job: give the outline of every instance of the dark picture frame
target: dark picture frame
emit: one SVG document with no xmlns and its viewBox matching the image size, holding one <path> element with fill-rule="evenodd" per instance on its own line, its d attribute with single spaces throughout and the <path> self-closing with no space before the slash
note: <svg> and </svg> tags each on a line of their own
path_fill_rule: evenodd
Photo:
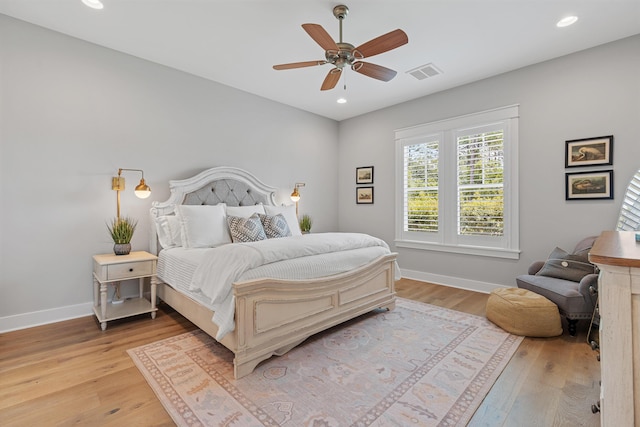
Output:
<svg viewBox="0 0 640 427">
<path fill-rule="evenodd" d="M 600 171 L 592 171 L 584 172 L 566 173 L 566 200 L 604 199 L 613 199 L 613 170 L 604 170 Z"/>
<path fill-rule="evenodd" d="M 374 204 L 374 189 L 373 185 L 368 187 L 356 187 L 356 204 Z"/>
<path fill-rule="evenodd" d="M 599 165 L 613 165 L 613 135 L 599 137 L 571 140 L 566 141 L 565 156 L 565 168 Z"/>
<path fill-rule="evenodd" d="M 364 167 L 356 167 L 356 184 L 373 184 L 374 180 L 374 166 L 368 166 Z"/>
</svg>

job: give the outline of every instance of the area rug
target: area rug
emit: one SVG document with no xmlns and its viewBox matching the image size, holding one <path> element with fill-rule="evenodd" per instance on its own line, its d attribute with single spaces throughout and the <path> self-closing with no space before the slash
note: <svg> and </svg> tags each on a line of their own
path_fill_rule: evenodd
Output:
<svg viewBox="0 0 640 427">
<path fill-rule="evenodd" d="M 273 357 L 259 365 L 253 373 L 236 381 L 233 377 L 232 353 L 200 330 L 128 350 L 129 354 L 178 426 L 307 426 L 322 427 L 349 426 L 466 425 L 523 339 L 505 332 L 484 318 L 404 299 L 398 299 L 394 311 L 374 311 L 314 336 L 281 357 Z"/>
</svg>

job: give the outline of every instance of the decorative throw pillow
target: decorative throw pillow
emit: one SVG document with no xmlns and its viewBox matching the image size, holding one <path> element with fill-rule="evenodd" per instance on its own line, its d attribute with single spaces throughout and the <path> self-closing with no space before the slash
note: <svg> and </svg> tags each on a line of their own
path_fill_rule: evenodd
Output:
<svg viewBox="0 0 640 427">
<path fill-rule="evenodd" d="M 266 239 L 267 238 L 258 214 L 255 214 L 248 218 L 245 218 L 233 216 L 227 216 L 227 220 L 232 239 L 234 243 L 241 242 L 252 242 Z"/>
<path fill-rule="evenodd" d="M 286 220 L 292 236 L 297 236 L 302 235 L 296 214 L 295 205 L 281 206 L 275 206 L 265 205 L 264 208 L 266 215 L 273 215 L 282 214 Z"/>
<path fill-rule="evenodd" d="M 570 254 L 563 250 L 556 247 L 552 252 L 540 271 L 535 275 L 558 278 L 578 282 L 586 275 L 596 272 L 595 266 L 588 261 L 586 255 Z"/>
<path fill-rule="evenodd" d="M 292 235 L 286 220 L 282 214 L 272 215 L 259 215 L 260 220 L 264 229 L 267 238 L 278 238 L 290 236 Z"/>
</svg>

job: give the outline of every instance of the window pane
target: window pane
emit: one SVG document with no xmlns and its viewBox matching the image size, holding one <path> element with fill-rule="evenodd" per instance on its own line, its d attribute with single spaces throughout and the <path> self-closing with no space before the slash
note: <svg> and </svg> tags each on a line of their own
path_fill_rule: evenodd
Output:
<svg viewBox="0 0 640 427">
<path fill-rule="evenodd" d="M 477 235 L 500 236 L 504 235 L 504 196 L 503 192 L 504 158 L 503 131 L 489 132 L 462 136 L 457 139 L 458 181 L 458 235 Z"/>
<path fill-rule="evenodd" d="M 404 231 L 438 232 L 438 140 L 425 143 L 406 145 L 404 150 Z"/>
</svg>

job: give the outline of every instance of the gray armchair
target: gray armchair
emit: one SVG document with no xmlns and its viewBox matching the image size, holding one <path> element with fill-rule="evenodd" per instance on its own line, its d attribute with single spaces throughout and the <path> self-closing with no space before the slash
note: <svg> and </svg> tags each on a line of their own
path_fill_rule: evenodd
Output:
<svg viewBox="0 0 640 427">
<path fill-rule="evenodd" d="M 587 255 L 597 236 L 582 239 L 578 244 L 571 255 L 557 248 L 550 256 L 547 262 L 537 261 L 530 266 L 526 275 L 521 275 L 516 278 L 517 287 L 529 290 L 545 297 L 557 305 L 561 315 L 567 318 L 570 336 L 576 336 L 576 322 L 581 319 L 591 319 L 595 308 L 597 297 L 598 279 L 597 268 L 588 262 Z"/>
</svg>

